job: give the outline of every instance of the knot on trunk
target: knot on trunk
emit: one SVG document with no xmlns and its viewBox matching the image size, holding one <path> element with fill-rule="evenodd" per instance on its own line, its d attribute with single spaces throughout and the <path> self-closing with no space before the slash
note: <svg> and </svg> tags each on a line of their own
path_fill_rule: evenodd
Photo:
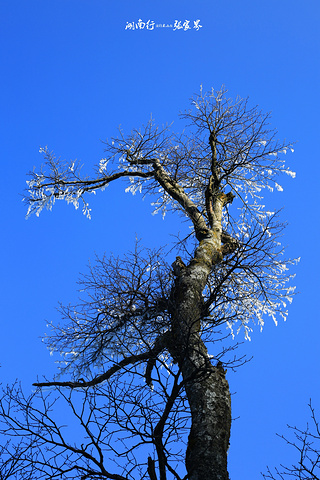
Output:
<svg viewBox="0 0 320 480">
<path fill-rule="evenodd" d="M 176 277 L 182 276 L 181 275 L 184 270 L 185 270 L 186 266 L 182 260 L 180 256 L 177 256 L 175 261 L 172 263 L 173 273 Z"/>
<path fill-rule="evenodd" d="M 232 253 L 239 247 L 239 241 L 227 233 L 226 232 L 222 232 L 221 237 L 222 243 L 223 241 L 222 251 L 223 255 L 231 254 Z"/>
<path fill-rule="evenodd" d="M 228 203 L 232 203 L 235 196 L 232 192 L 230 192 L 226 194 L 224 193 L 220 193 L 218 196 L 219 200 L 223 203 L 224 206 L 228 204 Z"/>
</svg>

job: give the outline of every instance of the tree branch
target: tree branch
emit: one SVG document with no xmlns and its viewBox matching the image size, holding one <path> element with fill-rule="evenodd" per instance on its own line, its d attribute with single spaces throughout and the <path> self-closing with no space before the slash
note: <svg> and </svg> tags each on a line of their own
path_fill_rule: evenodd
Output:
<svg viewBox="0 0 320 480">
<path fill-rule="evenodd" d="M 182 187 L 172 178 L 169 175 L 164 169 L 161 164 L 159 160 L 154 160 L 155 170 L 155 178 L 168 194 L 182 206 L 184 210 L 191 220 L 194 226 L 197 239 L 202 239 L 205 234 L 209 231 L 204 218 L 194 203 L 190 199 L 187 195 Z"/>
<path fill-rule="evenodd" d="M 145 375 L 146 382 L 148 386 L 152 387 L 152 383 L 151 374 L 156 362 L 156 360 L 158 356 L 162 351 L 168 347 L 169 343 L 171 340 L 171 333 L 172 332 L 168 331 L 159 336 L 156 340 L 148 361 L 147 364 Z"/>
<path fill-rule="evenodd" d="M 91 380 L 87 381 L 71 381 L 63 382 L 57 381 L 45 382 L 41 382 L 33 383 L 33 385 L 37 387 L 54 386 L 60 386 L 72 388 L 84 388 L 94 386 L 99 384 L 107 380 L 115 373 L 120 370 L 127 365 L 134 364 L 138 362 L 143 361 L 148 359 L 154 355 L 154 348 L 150 351 L 138 355 L 134 355 L 125 358 L 110 368 L 102 374 L 97 376 Z"/>
<path fill-rule="evenodd" d="M 155 468 L 155 461 L 150 457 L 148 457 L 148 472 L 150 479 L 151 480 L 157 480 L 157 478 Z"/>
</svg>

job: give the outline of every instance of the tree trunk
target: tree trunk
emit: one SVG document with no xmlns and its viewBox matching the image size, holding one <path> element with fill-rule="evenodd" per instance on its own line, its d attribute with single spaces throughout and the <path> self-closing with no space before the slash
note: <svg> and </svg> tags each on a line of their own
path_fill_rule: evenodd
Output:
<svg viewBox="0 0 320 480">
<path fill-rule="evenodd" d="M 204 360 L 203 355 L 199 355 L 196 346 L 193 358 L 186 362 L 182 369 L 184 378 L 194 378 L 186 382 L 186 389 L 192 416 L 192 424 L 189 436 L 186 457 L 186 466 L 190 480 L 228 480 L 227 461 L 231 422 L 231 401 L 228 382 L 225 378 L 225 373 L 222 367 L 209 365 L 209 360 Z M 198 364 L 206 364 L 206 373 L 198 375 L 199 369 Z"/>
<path fill-rule="evenodd" d="M 222 260 L 220 237 L 220 232 L 209 231 L 205 238 L 201 241 L 193 259 L 188 266 L 184 266 L 178 256 L 176 263 L 180 263 L 180 270 L 175 269 L 177 277 L 171 293 L 172 342 L 171 353 L 180 366 L 185 383 L 185 388 L 191 411 L 192 422 L 186 456 L 186 466 L 189 480 L 228 480 L 227 461 L 231 422 L 231 401 L 228 383 L 225 377 L 225 372 L 221 365 L 212 365 L 206 348 L 200 336 L 200 322 L 202 307 L 202 293 L 213 264 Z"/>
</svg>

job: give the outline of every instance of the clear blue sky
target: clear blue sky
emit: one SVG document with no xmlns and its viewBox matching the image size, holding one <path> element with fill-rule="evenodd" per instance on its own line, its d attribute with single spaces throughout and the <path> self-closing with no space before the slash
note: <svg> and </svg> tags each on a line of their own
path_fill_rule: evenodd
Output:
<svg viewBox="0 0 320 480">
<path fill-rule="evenodd" d="M 200 83 L 207 89 L 225 84 L 231 95 L 249 96 L 252 104 L 273 112 L 272 125 L 278 129 L 280 139 L 297 142 L 294 154 L 287 159 L 298 177 L 283 179 L 284 192 L 277 192 L 270 200 L 273 206 L 284 207 L 283 219 L 289 222 L 284 240 L 289 257 L 301 256 L 301 262 L 296 269 L 296 283 L 299 294 L 291 306 L 287 323 L 267 324 L 262 334 L 258 331 L 240 349 L 254 359 L 235 374 L 229 372 L 228 377 L 233 397 L 233 418 L 230 457 L 230 475 L 238 480 L 256 479 L 267 464 L 271 466 L 288 461 L 291 454 L 274 434 L 285 432 L 286 423 L 304 426 L 308 416 L 307 403 L 311 396 L 320 416 L 319 307 L 319 257 L 318 253 L 319 219 L 318 195 L 320 174 L 318 149 L 319 127 L 320 46 L 319 37 L 320 5 L 318 0 L 201 0 L 197 2 L 188 0 L 120 0 L 116 2 L 105 0 L 3 0 L 0 5 L 1 85 L 1 187 L 2 243 L 0 373 L 3 384 L 20 378 L 27 392 L 38 374 L 54 375 L 55 367 L 40 338 L 46 332 L 46 320 L 59 320 L 55 308 L 58 301 L 73 302 L 76 298 L 76 280 L 94 254 L 112 251 L 118 255 L 132 247 L 136 233 L 147 247 L 170 241 L 169 233 L 179 231 L 179 219 L 152 216 L 148 201 L 124 193 L 123 185 L 114 185 L 91 200 L 92 220 L 88 220 L 71 206 L 57 203 L 52 213 L 46 211 L 38 218 L 23 219 L 26 212 L 21 200 L 25 186 L 26 172 L 42 162 L 38 147 L 46 145 L 64 158 L 81 160 L 87 170 L 103 156 L 103 145 L 100 141 L 115 134 L 119 124 L 126 131 L 147 121 L 152 113 L 158 123 L 175 121 L 175 128 L 179 131 L 178 111 L 188 107 L 188 98 L 199 91 Z M 189 20 L 191 28 L 200 19 L 201 28 L 188 30 L 167 28 L 125 30 L 126 24 L 140 20 L 157 24 Z"/>
</svg>

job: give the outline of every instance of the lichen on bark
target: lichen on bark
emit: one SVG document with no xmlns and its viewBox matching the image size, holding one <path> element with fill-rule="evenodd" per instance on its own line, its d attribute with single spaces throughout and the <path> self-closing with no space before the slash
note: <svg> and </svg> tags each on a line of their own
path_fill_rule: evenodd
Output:
<svg viewBox="0 0 320 480">
<path fill-rule="evenodd" d="M 171 293 L 171 312 L 173 343 L 171 347 L 171 353 L 178 363 L 184 379 L 185 387 L 190 407 L 192 421 L 186 456 L 186 465 L 189 480 L 228 480 L 227 459 L 231 422 L 231 400 L 228 383 L 225 377 L 225 372 L 222 367 L 212 365 L 206 348 L 200 335 L 202 309 L 203 305 L 203 291 L 213 266 L 223 260 L 221 245 L 221 226 L 213 230 L 208 230 L 206 237 L 200 241 L 191 260 L 188 265 L 184 267 L 176 278 Z"/>
</svg>

